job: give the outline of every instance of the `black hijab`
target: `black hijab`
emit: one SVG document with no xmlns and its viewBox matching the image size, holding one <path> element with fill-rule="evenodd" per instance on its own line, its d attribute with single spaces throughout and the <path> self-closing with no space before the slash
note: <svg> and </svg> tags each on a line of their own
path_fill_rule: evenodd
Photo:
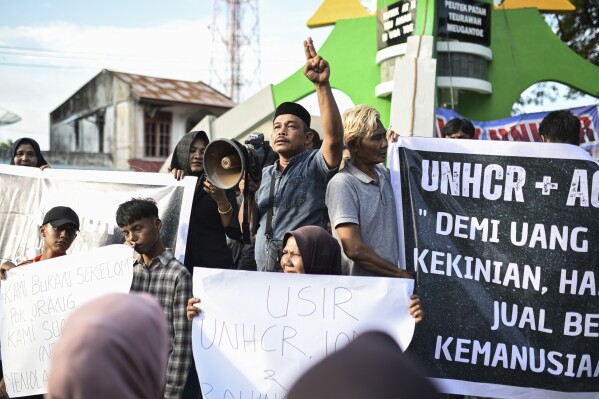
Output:
<svg viewBox="0 0 599 399">
<path fill-rule="evenodd" d="M 205 131 L 193 131 L 184 135 L 177 144 L 173 153 L 170 166 L 171 169 L 179 169 L 184 171 L 186 175 L 198 176 L 199 177 L 203 175 L 203 172 L 197 173 L 192 173 L 189 161 L 189 154 L 192 143 L 198 138 L 204 141 L 206 146 L 209 144 L 209 139 Z"/>
<path fill-rule="evenodd" d="M 29 144 L 33 147 L 37 160 L 36 167 L 40 167 L 47 164 L 47 162 L 43 156 L 40 149 L 39 145 L 34 139 L 28 138 L 22 138 L 15 141 L 12 145 L 11 150 L 11 154 L 10 165 L 15 165 L 14 158 L 19 146 L 22 144 Z"/>
<path fill-rule="evenodd" d="M 295 238 L 302 260 L 306 274 L 335 275 L 342 275 L 341 264 L 341 257 L 340 246 L 336 239 L 331 236 L 327 231 L 320 227 L 316 226 L 304 226 L 285 234 L 283 241 L 283 248 L 291 235 Z"/>
</svg>

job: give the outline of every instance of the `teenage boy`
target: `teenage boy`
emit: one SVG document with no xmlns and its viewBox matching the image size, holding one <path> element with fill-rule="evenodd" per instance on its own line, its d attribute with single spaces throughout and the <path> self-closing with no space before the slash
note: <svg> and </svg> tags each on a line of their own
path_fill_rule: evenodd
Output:
<svg viewBox="0 0 599 399">
<path fill-rule="evenodd" d="M 71 208 L 63 206 L 58 206 L 49 210 L 45 215 L 41 226 L 39 230 L 43 240 L 43 244 L 42 253 L 34 258 L 20 263 L 16 266 L 20 266 L 65 255 L 75 239 L 80 226 L 78 216 Z M 5 272 L 15 266 L 12 262 L 5 262 L 0 267 L 0 279 L 5 279 Z"/>
<path fill-rule="evenodd" d="M 63 206 L 58 206 L 49 210 L 45 215 L 39 230 L 43 240 L 43 244 L 42 253 L 34 258 L 20 263 L 16 265 L 11 262 L 5 262 L 0 265 L 0 280 L 5 280 L 7 271 L 17 266 L 21 266 L 65 255 L 75 239 L 80 226 L 79 217 L 71 208 Z M 0 398 L 8 398 L 3 378 L 0 382 Z M 22 396 L 23 399 L 43 399 L 43 395 Z M 0 376 L 2 376 L 2 366 L 0 362 Z"/>
<path fill-rule="evenodd" d="M 177 399 L 182 397 L 192 357 L 191 340 L 191 324 L 186 317 L 186 309 L 187 301 L 192 295 L 192 283 L 191 276 L 186 267 L 176 260 L 171 251 L 165 247 L 160 236 L 162 223 L 159 217 L 156 202 L 151 199 L 133 199 L 120 205 L 116 213 L 116 221 L 125 237 L 127 244 L 132 246 L 140 255 L 134 264 L 134 273 L 131 291 L 145 292 L 154 296 L 160 303 L 168 321 L 171 351 L 169 355 L 167 371 L 167 379 L 164 398 Z"/>
</svg>

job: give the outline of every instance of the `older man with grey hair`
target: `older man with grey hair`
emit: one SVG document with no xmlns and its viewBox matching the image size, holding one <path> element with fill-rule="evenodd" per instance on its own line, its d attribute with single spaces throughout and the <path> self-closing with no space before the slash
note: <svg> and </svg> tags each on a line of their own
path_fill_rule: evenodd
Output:
<svg viewBox="0 0 599 399">
<path fill-rule="evenodd" d="M 328 208 L 333 234 L 340 242 L 343 249 L 344 265 L 344 274 L 364 276 L 382 276 L 411 278 L 412 274 L 399 264 L 399 242 L 395 204 L 389 170 L 382 164 L 386 159 L 388 144 L 388 133 L 380 120 L 380 115 L 377 110 L 366 105 L 359 105 L 343 113 L 344 142 L 350 153 L 350 159 L 346 163 L 344 169 L 332 178 L 327 188 L 325 201 Z"/>
</svg>

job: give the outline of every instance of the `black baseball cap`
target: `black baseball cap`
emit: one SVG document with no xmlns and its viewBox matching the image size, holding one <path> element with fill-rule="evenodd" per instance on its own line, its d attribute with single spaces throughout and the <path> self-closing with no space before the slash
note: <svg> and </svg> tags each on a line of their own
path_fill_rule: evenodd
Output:
<svg viewBox="0 0 599 399">
<path fill-rule="evenodd" d="M 52 227 L 56 228 L 62 226 L 66 224 L 74 224 L 77 228 L 78 231 L 80 226 L 78 215 L 70 208 L 63 206 L 58 206 L 49 210 L 45 215 L 42 225 L 50 223 Z"/>
</svg>

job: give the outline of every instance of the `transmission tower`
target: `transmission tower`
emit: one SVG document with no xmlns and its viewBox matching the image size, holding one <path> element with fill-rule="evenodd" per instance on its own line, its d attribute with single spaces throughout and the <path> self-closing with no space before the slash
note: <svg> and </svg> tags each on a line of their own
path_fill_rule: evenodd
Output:
<svg viewBox="0 0 599 399">
<path fill-rule="evenodd" d="M 212 50 L 210 66 L 210 83 L 219 86 L 237 103 L 260 88 L 260 61 L 259 0 L 214 0 L 212 32 Z"/>
</svg>

